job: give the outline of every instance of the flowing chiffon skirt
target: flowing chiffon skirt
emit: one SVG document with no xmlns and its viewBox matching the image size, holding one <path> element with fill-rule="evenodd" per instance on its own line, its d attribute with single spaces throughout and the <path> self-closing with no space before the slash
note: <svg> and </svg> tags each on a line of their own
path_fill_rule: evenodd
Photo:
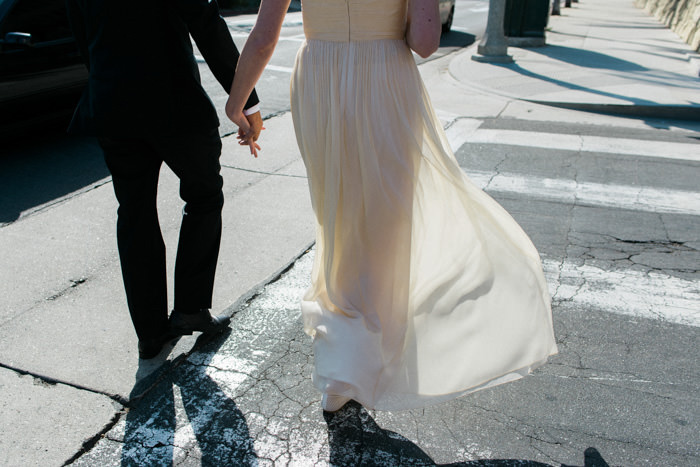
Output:
<svg viewBox="0 0 700 467">
<path fill-rule="evenodd" d="M 469 180 L 457 164 L 421 79 L 413 57 L 404 40 L 327 41 L 308 39 L 297 55 L 291 86 L 293 120 L 299 146 L 307 170 L 311 199 L 317 222 L 316 249 L 311 285 L 301 302 L 305 330 L 313 339 L 315 366 L 313 381 L 319 390 L 349 397 L 369 408 L 390 410 L 425 406 L 523 376 L 557 351 L 552 329 L 550 300 L 537 251 L 525 233 L 504 209 Z"/>
</svg>

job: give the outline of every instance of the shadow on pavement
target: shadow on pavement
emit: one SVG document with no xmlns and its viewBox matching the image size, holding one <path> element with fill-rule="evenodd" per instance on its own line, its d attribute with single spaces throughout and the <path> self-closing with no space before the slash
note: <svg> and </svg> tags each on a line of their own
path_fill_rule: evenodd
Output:
<svg viewBox="0 0 700 467">
<path fill-rule="evenodd" d="M 383 465 L 400 465 L 458 467 L 480 466 L 503 467 L 550 467 L 550 465 L 534 461 L 519 459 L 487 459 L 447 464 L 437 464 L 420 447 L 399 434 L 380 428 L 366 410 L 358 403 L 352 401 L 339 411 L 334 413 L 323 412 L 328 427 L 330 454 L 329 465 L 355 465 L 360 466 Z M 584 467 L 609 467 L 596 448 L 588 448 L 584 454 Z"/>
<path fill-rule="evenodd" d="M 471 45 L 476 41 L 476 36 L 472 34 L 459 31 L 453 30 L 449 32 L 441 35 L 440 42 L 440 47 L 466 47 Z"/>
<path fill-rule="evenodd" d="M 644 54 L 651 56 L 662 58 L 666 60 L 672 59 L 671 54 L 678 56 L 673 59 L 687 64 L 687 59 L 683 58 L 687 53 L 687 48 L 675 46 L 673 44 L 667 45 L 664 42 L 658 43 L 657 44 L 644 50 Z M 572 38 L 586 39 L 609 40 L 608 38 L 597 36 L 572 33 L 558 30 L 559 31 L 554 31 L 557 35 Z M 636 40 L 623 40 L 618 38 L 615 42 L 618 46 L 622 44 L 629 44 L 635 47 L 639 47 L 639 42 Z M 668 29 L 664 26 L 659 28 L 646 28 L 649 29 Z"/>
<path fill-rule="evenodd" d="M 207 345 L 206 359 L 195 364 L 185 360 L 172 371 L 129 410 L 126 419 L 121 458 L 121 466 L 142 466 L 149 465 L 172 466 L 174 458 L 188 456 L 195 443 L 189 442 L 194 434 L 199 452 L 195 453 L 202 465 L 257 465 L 257 457 L 245 418 L 236 405 L 206 373 L 209 361 L 230 334 L 230 329 Z M 132 394 L 143 394 L 145 381 L 136 386 Z M 180 425 L 178 432 L 177 420 L 185 416 L 190 423 Z M 177 454 L 176 449 L 188 450 Z M 177 414 L 184 409 L 185 414 Z"/>
<path fill-rule="evenodd" d="M 619 94 L 608 92 L 558 79 L 552 76 L 540 74 L 526 69 L 522 67 L 517 63 L 503 64 L 494 63 L 493 66 L 499 66 L 510 69 L 524 76 L 551 83 L 566 89 L 582 91 L 591 94 L 614 98 L 629 102 L 630 104 L 639 105 L 655 105 L 654 101 L 636 98 L 632 98 Z M 541 52 L 545 55 L 547 53 Z"/>
<path fill-rule="evenodd" d="M 516 62 L 504 64 L 495 63 L 491 65 L 507 68 L 523 76 L 553 84 L 561 88 L 619 100 L 627 103 L 617 104 L 603 104 L 576 102 L 571 103 L 542 101 L 525 99 L 535 103 L 564 108 L 644 119 L 652 127 L 663 128 L 673 122 L 680 122 L 676 126 L 689 129 L 695 129 L 700 115 L 700 106 L 693 102 L 686 105 L 661 105 L 654 101 L 639 97 L 625 95 L 571 82 L 548 75 L 535 72 L 524 68 Z M 531 48 L 532 51 L 551 58 L 584 67 L 594 67 L 623 72 L 645 71 L 647 69 L 630 62 L 595 52 L 583 53 L 579 50 L 571 56 L 581 55 L 581 58 L 566 57 L 570 54 L 561 51 L 566 47 L 546 46 L 539 48 Z M 669 72 L 669 75 L 639 74 L 634 78 L 640 83 L 662 84 L 667 87 L 683 87 L 687 77 Z M 678 76 L 677 82 L 673 76 Z M 664 121 L 670 122 L 664 125 Z"/>
<path fill-rule="evenodd" d="M 578 66 L 597 69 L 605 69 L 626 72 L 639 72 L 648 71 L 650 70 L 636 63 L 594 51 L 578 48 L 574 48 L 556 45 L 548 45 L 544 47 L 536 47 L 528 48 L 528 51 L 541 54 L 553 59 Z"/>
<path fill-rule="evenodd" d="M 109 175 L 101 150 L 94 138 L 72 138 L 67 136 L 63 130 L 56 130 L 51 132 L 25 136 L 20 140 L 0 142 L 2 149 L 0 153 L 0 226 L 15 221 L 24 214 L 63 198 L 72 193 L 77 192 L 106 179 Z"/>
</svg>

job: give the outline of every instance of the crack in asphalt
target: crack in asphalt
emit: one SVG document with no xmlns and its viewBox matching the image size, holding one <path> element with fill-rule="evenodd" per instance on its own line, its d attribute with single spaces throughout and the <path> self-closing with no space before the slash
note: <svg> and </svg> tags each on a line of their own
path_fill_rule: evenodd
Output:
<svg viewBox="0 0 700 467">
<path fill-rule="evenodd" d="M 579 164 L 582 157 L 583 139 L 579 134 L 579 148 L 575 158 L 570 162 L 573 174 L 572 178 L 575 184 L 574 197 L 568 211 L 568 224 L 565 239 L 566 245 L 563 257 L 559 265 L 559 273 L 557 279 L 557 287 L 555 293 L 551 299 L 558 304 L 565 302 L 573 302 L 575 297 L 579 294 L 586 283 L 585 277 L 580 277 L 581 281 L 575 291 L 570 297 L 563 299 L 559 296 L 560 287 L 563 285 L 561 279 L 566 261 L 573 257 L 570 248 L 576 246 L 572 240 L 572 236 L 575 210 L 579 203 L 578 193 L 579 181 Z"/>
<path fill-rule="evenodd" d="M 128 401 L 121 396 L 85 386 L 34 372 L 22 369 L 0 362 L 0 368 L 6 369 L 23 376 L 27 376 L 31 377 L 41 385 L 47 387 L 53 387 L 60 385 L 70 387 L 74 389 L 104 396 L 123 406 L 127 405 Z"/>
<path fill-rule="evenodd" d="M 89 280 L 87 277 L 81 277 L 77 279 L 69 279 L 70 285 L 61 290 L 54 294 L 46 298 L 44 298 L 48 301 L 52 301 L 62 297 L 67 294 L 71 292 L 79 286 L 85 283 Z"/>
<path fill-rule="evenodd" d="M 227 168 L 235 170 L 258 174 L 262 175 L 283 177 L 305 179 L 308 177 L 299 175 L 278 173 L 282 170 L 297 162 L 298 161 L 294 161 L 280 168 L 279 171 L 273 172 L 256 170 L 243 168 L 231 165 L 223 164 L 220 166 L 223 168 Z"/>
<path fill-rule="evenodd" d="M 126 413 L 126 407 L 121 410 L 116 412 L 110 421 L 99 431 L 92 437 L 84 441 L 79 450 L 70 458 L 63 463 L 62 466 L 67 466 L 73 463 L 89 451 L 103 438 L 107 438 L 107 434 L 113 429 Z"/>
<path fill-rule="evenodd" d="M 642 444 L 636 441 L 608 436 L 598 433 L 592 433 L 586 430 L 560 426 L 548 428 L 576 435 L 583 435 L 597 440 L 618 443 L 636 447 L 637 448 L 649 448 L 650 446 L 646 444 Z M 490 409 L 477 405 L 472 405 L 473 408 L 508 418 L 516 422 L 521 426 L 533 429 L 538 429 L 540 428 L 515 417 L 504 414 L 495 409 Z M 696 454 L 682 450 L 673 450 L 657 444 L 653 448 L 670 455 L 691 457 Z M 521 431 L 516 428 L 510 426 L 505 422 L 499 419 L 496 419 L 497 422 L 502 424 L 507 428 L 533 440 L 533 436 Z M 562 464 L 558 460 L 557 463 Z"/>
</svg>

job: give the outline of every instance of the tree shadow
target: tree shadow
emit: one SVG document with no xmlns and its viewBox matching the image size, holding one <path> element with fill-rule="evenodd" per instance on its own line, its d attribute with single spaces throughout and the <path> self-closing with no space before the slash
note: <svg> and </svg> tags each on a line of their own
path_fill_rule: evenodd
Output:
<svg viewBox="0 0 700 467">
<path fill-rule="evenodd" d="M 685 48 L 681 48 L 677 45 L 668 41 L 657 39 L 647 39 L 653 42 L 661 42 L 653 47 L 656 50 L 663 52 L 678 54 L 685 54 L 689 51 Z M 586 34 L 578 34 L 566 31 L 556 30 L 552 30 L 551 32 L 555 33 L 559 36 L 563 36 L 571 38 L 604 40 L 609 40 L 608 38 Z M 618 47 L 622 44 L 630 44 L 635 46 L 639 46 L 639 40 L 626 40 L 617 38 L 615 43 Z M 644 53 L 649 54 L 655 54 L 645 49 Z M 687 60 L 679 58 L 676 60 L 681 60 L 685 61 Z M 665 54 L 663 58 L 669 58 Z M 667 28 L 659 28 L 663 30 Z"/>
<path fill-rule="evenodd" d="M 601 69 L 605 69 L 624 72 L 639 72 L 648 71 L 649 69 L 636 63 L 598 52 L 580 48 L 576 48 L 557 45 L 547 45 L 543 47 L 530 48 L 529 51 L 540 54 L 559 61 L 587 68 Z"/>
<path fill-rule="evenodd" d="M 656 101 L 602 90 L 556 78 L 555 76 L 541 74 L 524 68 L 516 62 L 507 64 L 495 63 L 491 65 L 507 68 L 523 76 L 553 84 L 561 88 L 615 99 L 628 103 L 602 105 L 595 103 L 576 102 L 572 103 L 542 101 L 534 99 L 524 99 L 534 103 L 597 113 L 603 113 L 644 120 L 650 126 L 656 128 L 669 128 L 673 126 L 695 130 L 700 117 L 700 106 L 694 103 L 686 105 L 659 105 Z M 596 57 L 608 57 L 596 52 L 584 52 L 581 58 L 572 58 L 562 51 L 566 47 L 547 46 L 530 50 L 552 58 L 583 67 L 587 66 L 625 72 L 649 70 L 633 63 L 611 57 L 595 65 Z M 666 87 L 683 87 L 687 77 L 680 77 L 677 83 L 673 83 L 674 73 L 666 75 L 637 75 L 635 79 L 640 82 L 660 84 Z M 578 52 L 570 54 L 575 56 L 580 50 L 574 49 Z"/>
<path fill-rule="evenodd" d="M 108 182 L 109 173 L 103 158 L 101 149 L 94 138 L 73 138 L 66 135 L 64 129 L 42 132 L 17 140 L 0 142 L 2 149 L 0 153 L 0 226 L 17 220 L 22 214 L 53 202 L 92 185 Z"/>
<path fill-rule="evenodd" d="M 328 428 L 330 454 L 329 465 L 371 466 L 382 465 L 464 467 L 552 467 L 548 464 L 524 459 L 486 459 L 446 464 L 438 464 L 432 460 L 428 454 L 415 444 L 401 435 L 381 428 L 360 404 L 352 401 L 339 411 L 334 413 L 323 412 Z M 596 448 L 588 448 L 584 454 L 584 467 L 609 467 Z"/>
<path fill-rule="evenodd" d="M 532 78 L 551 83 L 566 89 L 577 90 L 592 94 L 618 99 L 629 102 L 636 105 L 653 105 L 656 103 L 650 100 L 639 98 L 632 98 L 620 94 L 604 91 L 586 86 L 580 85 L 559 79 L 554 77 L 541 74 L 522 68 L 516 63 L 514 64 L 494 64 L 494 66 L 502 66 L 510 68 L 522 75 Z"/>
<path fill-rule="evenodd" d="M 192 445 L 177 446 L 178 442 L 187 443 L 192 432 L 197 442 L 199 460 L 202 466 L 235 465 L 256 465 L 257 457 L 245 417 L 234 402 L 206 372 L 210 360 L 229 335 L 230 331 L 216 337 L 207 347 L 205 357 L 192 363 L 183 357 L 173 370 L 162 376 L 160 381 L 140 399 L 135 401 L 127 414 L 122 449 L 121 466 L 172 466 L 176 450 L 183 448 L 188 455 L 192 455 Z M 144 393 L 144 386 L 150 382 L 142 380 L 132 392 L 137 397 Z M 178 416 L 177 392 L 179 392 L 185 415 Z M 185 426 L 178 426 L 177 420 L 184 417 L 190 422 Z"/>
</svg>

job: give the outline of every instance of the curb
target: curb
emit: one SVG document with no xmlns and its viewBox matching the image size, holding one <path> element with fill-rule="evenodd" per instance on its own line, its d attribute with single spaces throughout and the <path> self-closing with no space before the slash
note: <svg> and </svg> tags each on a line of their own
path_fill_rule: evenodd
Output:
<svg viewBox="0 0 700 467">
<path fill-rule="evenodd" d="M 267 286 L 279 280 L 287 271 L 291 269 L 298 260 L 312 249 L 316 242 L 313 240 L 298 252 L 288 261 L 279 268 L 239 297 L 234 303 L 223 310 L 223 314 L 230 317 L 234 316 L 247 304 L 259 296 Z"/>
<path fill-rule="evenodd" d="M 582 111 L 600 114 L 613 115 L 629 117 L 637 117 L 659 119 L 684 120 L 693 121 L 700 121 L 700 106 L 696 105 L 689 105 L 685 106 L 679 105 L 639 105 L 611 104 L 593 104 L 577 102 L 559 102 L 545 101 L 523 98 L 514 98 L 522 101 L 536 104 L 565 109 Z"/>
</svg>

